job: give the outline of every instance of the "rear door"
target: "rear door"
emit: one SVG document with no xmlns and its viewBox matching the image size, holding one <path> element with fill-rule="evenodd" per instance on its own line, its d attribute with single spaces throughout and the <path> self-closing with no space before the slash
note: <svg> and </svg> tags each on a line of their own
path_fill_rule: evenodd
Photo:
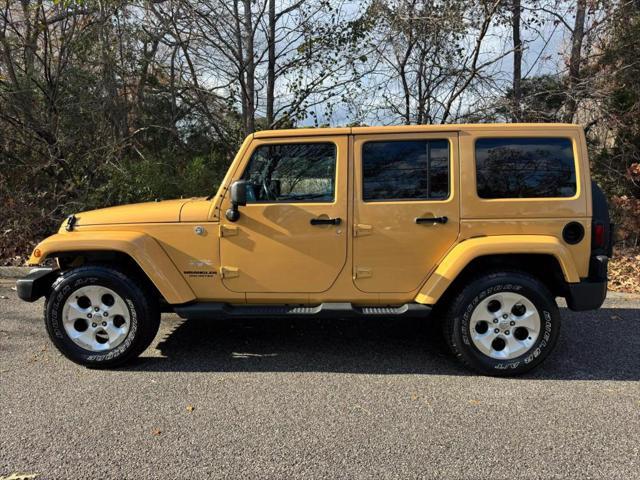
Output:
<svg viewBox="0 0 640 480">
<path fill-rule="evenodd" d="M 437 133 L 383 134 L 356 135 L 354 139 L 354 240 L 353 277 L 357 288 L 365 292 L 410 292 L 418 288 L 456 240 L 459 230 L 459 207 L 456 181 L 458 168 L 458 136 L 456 132 Z"/>
</svg>

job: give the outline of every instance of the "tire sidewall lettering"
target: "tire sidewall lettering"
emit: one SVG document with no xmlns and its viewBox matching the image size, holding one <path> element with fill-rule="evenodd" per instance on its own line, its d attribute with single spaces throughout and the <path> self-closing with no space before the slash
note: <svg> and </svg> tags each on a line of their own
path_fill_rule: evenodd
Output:
<svg viewBox="0 0 640 480">
<path fill-rule="evenodd" d="M 123 292 L 121 288 L 108 279 L 92 276 L 87 276 L 74 279 L 68 282 L 63 281 L 61 286 L 54 288 L 52 298 L 50 298 L 51 305 L 47 308 L 51 333 L 65 348 L 74 350 L 76 354 L 82 356 L 86 362 L 98 363 L 110 361 L 124 354 L 132 348 L 138 337 L 139 320 L 138 311 L 132 298 Z M 127 305 L 130 315 L 130 323 L 129 332 L 123 342 L 115 348 L 103 353 L 96 353 L 85 350 L 75 344 L 68 336 L 62 324 L 62 314 L 65 302 L 77 290 L 88 285 L 101 285 L 113 289 L 121 296 Z"/>
<path fill-rule="evenodd" d="M 502 371 L 511 369 L 515 370 L 522 365 L 527 365 L 539 358 L 550 345 L 554 327 L 552 312 L 542 308 L 538 300 L 539 295 L 529 294 L 524 286 L 513 282 L 491 285 L 475 295 L 463 308 L 462 314 L 459 318 L 459 333 L 462 342 L 468 350 L 484 364 L 491 369 Z M 542 331 L 533 348 L 521 356 L 508 360 L 498 360 L 488 357 L 480 352 L 473 344 L 470 337 L 470 321 L 472 314 L 479 303 L 490 295 L 506 291 L 520 293 L 532 301 L 540 313 L 543 321 Z"/>
</svg>

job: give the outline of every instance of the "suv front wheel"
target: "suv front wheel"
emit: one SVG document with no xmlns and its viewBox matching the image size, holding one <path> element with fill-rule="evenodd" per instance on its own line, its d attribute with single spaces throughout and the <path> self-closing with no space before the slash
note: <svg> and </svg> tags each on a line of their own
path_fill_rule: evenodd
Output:
<svg viewBox="0 0 640 480">
<path fill-rule="evenodd" d="M 159 328 L 160 316 L 158 307 L 141 286 L 141 282 L 137 282 L 120 271 L 100 265 L 80 267 L 67 271 L 54 282 L 51 292 L 45 304 L 45 322 L 49 336 L 55 345 L 66 357 L 75 362 L 93 368 L 108 368 L 120 365 L 136 357 L 146 349 L 153 340 Z"/>
<path fill-rule="evenodd" d="M 554 298 L 546 286 L 534 277 L 521 271 L 491 273 L 474 279 L 456 295 L 450 305 L 444 321 L 445 338 L 455 356 L 469 367 L 483 374 L 498 376 L 518 375 L 530 370 L 539 364 L 551 353 L 559 335 L 560 325 L 560 315 Z"/>
</svg>

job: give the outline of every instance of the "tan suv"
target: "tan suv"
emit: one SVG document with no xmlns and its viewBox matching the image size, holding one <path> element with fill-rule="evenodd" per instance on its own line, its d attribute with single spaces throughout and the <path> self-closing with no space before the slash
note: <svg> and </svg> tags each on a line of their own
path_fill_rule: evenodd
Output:
<svg viewBox="0 0 640 480">
<path fill-rule="evenodd" d="M 72 214 L 56 234 L 39 243 L 29 258 L 32 266 L 54 257 L 54 268 L 38 268 L 17 283 L 20 297 L 30 302 L 46 295 L 46 325 L 53 343 L 71 360 L 92 367 L 112 367 L 133 358 L 147 348 L 157 332 L 161 311 L 173 311 L 185 318 L 233 316 L 427 316 L 435 309 L 453 353 L 473 370 L 492 375 L 518 374 L 533 368 L 549 354 L 558 336 L 561 318 L 554 298 L 565 297 L 571 310 L 597 309 L 605 299 L 611 227 L 605 198 L 590 178 L 584 133 L 579 126 L 564 124 L 490 124 L 395 127 L 367 127 L 263 131 L 247 136 L 218 191 L 212 196 L 115 207 Z"/>
</svg>

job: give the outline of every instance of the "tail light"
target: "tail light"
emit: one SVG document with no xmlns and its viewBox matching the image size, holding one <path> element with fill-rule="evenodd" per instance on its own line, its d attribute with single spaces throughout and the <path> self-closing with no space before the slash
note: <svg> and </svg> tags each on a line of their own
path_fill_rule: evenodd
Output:
<svg viewBox="0 0 640 480">
<path fill-rule="evenodd" d="M 601 223 L 594 223 L 593 228 L 593 247 L 598 248 L 604 248 L 606 244 L 605 231 L 605 226 Z"/>
</svg>

